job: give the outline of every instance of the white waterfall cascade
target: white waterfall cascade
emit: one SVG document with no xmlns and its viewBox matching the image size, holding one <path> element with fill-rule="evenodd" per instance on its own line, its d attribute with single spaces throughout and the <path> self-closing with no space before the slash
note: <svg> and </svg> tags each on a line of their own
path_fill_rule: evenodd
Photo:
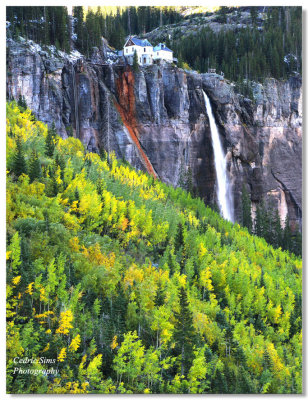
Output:
<svg viewBox="0 0 308 400">
<path fill-rule="evenodd" d="M 217 180 L 217 195 L 220 211 L 223 217 L 228 220 L 233 222 L 233 204 L 231 190 L 226 168 L 226 160 L 220 140 L 219 135 L 214 116 L 212 110 L 209 98 L 203 90 L 204 102 L 205 100 L 206 109 L 209 119 L 211 134 L 212 142 L 214 153 L 214 158 Z"/>
</svg>

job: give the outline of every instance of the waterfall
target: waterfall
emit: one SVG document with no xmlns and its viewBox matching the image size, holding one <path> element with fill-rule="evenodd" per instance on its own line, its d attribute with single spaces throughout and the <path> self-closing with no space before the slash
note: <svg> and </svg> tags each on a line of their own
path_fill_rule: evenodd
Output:
<svg viewBox="0 0 308 400">
<path fill-rule="evenodd" d="M 73 88 L 74 106 L 75 120 L 76 138 L 80 138 L 79 131 L 79 121 L 78 102 L 78 97 L 76 83 L 75 71 L 73 63 L 72 62 L 71 67 L 72 78 Z"/>
<path fill-rule="evenodd" d="M 205 100 L 206 109 L 209 119 L 211 134 L 212 142 L 214 153 L 214 158 L 217 181 L 217 195 L 220 211 L 223 217 L 224 218 L 230 221 L 233 221 L 233 204 L 229 181 L 227 174 L 226 165 L 226 161 L 221 142 L 220 141 L 219 134 L 214 117 L 209 98 L 203 90 L 204 102 Z"/>
</svg>

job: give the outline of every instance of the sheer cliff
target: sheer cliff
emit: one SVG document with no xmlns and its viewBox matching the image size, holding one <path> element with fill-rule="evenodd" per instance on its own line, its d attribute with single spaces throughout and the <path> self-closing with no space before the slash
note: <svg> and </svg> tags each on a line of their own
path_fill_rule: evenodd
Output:
<svg viewBox="0 0 308 400">
<path fill-rule="evenodd" d="M 302 86 L 300 77 L 293 77 L 286 81 L 266 80 L 263 85 L 257 83 L 254 88 L 254 100 L 249 100 L 234 92 L 233 85 L 218 74 L 201 74 L 186 71 L 170 65 L 153 65 L 134 72 L 128 66 L 118 65 L 100 57 L 99 52 L 89 60 L 78 54 L 67 55 L 56 51 L 44 51 L 30 42 L 16 42 L 10 39 L 7 43 L 7 99 L 17 99 L 22 95 L 37 118 L 51 125 L 54 121 L 58 133 L 65 137 L 73 135 L 81 139 L 89 151 L 98 151 L 102 148 L 116 153 L 117 157 L 125 159 L 138 169 L 146 170 L 149 174 L 175 186 L 180 184 L 184 173 L 191 172 L 192 182 L 198 194 L 209 204 L 215 201 L 216 178 L 208 117 L 206 112 L 202 91 L 206 92 L 210 98 L 228 161 L 228 171 L 231 178 L 236 219 L 241 220 L 241 201 L 243 184 L 247 187 L 251 197 L 253 211 L 262 199 L 277 206 L 282 220 L 288 215 L 292 226 L 301 225 L 302 202 L 301 197 L 302 109 Z"/>
</svg>

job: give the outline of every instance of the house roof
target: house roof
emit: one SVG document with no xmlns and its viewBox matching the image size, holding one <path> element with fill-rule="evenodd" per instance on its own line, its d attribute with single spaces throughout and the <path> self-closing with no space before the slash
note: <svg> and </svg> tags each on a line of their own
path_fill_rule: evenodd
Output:
<svg viewBox="0 0 308 400">
<path fill-rule="evenodd" d="M 165 44 L 161 43 L 160 43 L 152 49 L 154 50 L 152 51 L 162 51 L 160 50 L 172 52 L 173 51 L 168 48 L 168 46 L 167 48 Z"/>
<path fill-rule="evenodd" d="M 125 42 L 125 46 L 126 44 L 130 39 L 135 45 L 143 47 L 150 46 L 152 47 L 151 43 L 146 39 L 140 39 L 136 37 L 130 37 L 126 43 Z"/>
</svg>

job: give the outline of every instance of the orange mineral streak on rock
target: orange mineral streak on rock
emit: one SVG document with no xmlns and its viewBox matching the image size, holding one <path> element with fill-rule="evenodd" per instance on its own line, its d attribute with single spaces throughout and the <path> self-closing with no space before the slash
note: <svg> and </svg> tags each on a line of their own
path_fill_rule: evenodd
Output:
<svg viewBox="0 0 308 400">
<path fill-rule="evenodd" d="M 130 71 L 126 71 L 118 78 L 116 83 L 119 101 L 117 103 L 115 100 L 115 105 L 121 117 L 123 122 L 136 146 L 145 164 L 147 170 L 149 174 L 156 178 L 156 174 L 152 165 L 146 154 L 144 152 L 139 141 L 139 133 L 137 127 L 137 123 L 135 109 L 134 82 L 134 74 Z"/>
</svg>

